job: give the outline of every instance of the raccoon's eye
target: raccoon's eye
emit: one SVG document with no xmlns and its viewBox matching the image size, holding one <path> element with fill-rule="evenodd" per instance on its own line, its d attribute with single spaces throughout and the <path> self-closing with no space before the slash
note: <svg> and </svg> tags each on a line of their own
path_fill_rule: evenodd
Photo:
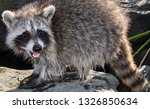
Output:
<svg viewBox="0 0 150 109">
<path fill-rule="evenodd" d="M 46 44 L 50 43 L 49 42 L 49 34 L 46 32 L 42 30 L 39 30 L 38 28 L 37 32 L 37 36 Z"/>
<path fill-rule="evenodd" d="M 27 31 L 23 32 L 20 36 L 19 34 L 18 38 L 19 39 L 26 42 L 27 41 L 30 39 L 30 33 Z"/>
<path fill-rule="evenodd" d="M 27 31 L 23 32 L 20 36 L 19 34 L 15 40 L 16 44 L 22 46 L 23 46 L 29 41 L 31 37 L 29 32 Z"/>
<path fill-rule="evenodd" d="M 48 33 L 42 30 L 37 29 L 37 33 L 38 37 L 49 37 Z"/>
</svg>

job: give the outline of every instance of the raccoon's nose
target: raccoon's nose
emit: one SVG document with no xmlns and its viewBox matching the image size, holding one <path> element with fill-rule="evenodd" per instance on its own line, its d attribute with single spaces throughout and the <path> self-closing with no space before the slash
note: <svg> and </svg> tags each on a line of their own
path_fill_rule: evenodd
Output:
<svg viewBox="0 0 150 109">
<path fill-rule="evenodd" d="M 38 44 L 37 44 L 33 46 L 33 51 L 36 52 L 40 52 L 42 50 L 42 46 Z"/>
</svg>

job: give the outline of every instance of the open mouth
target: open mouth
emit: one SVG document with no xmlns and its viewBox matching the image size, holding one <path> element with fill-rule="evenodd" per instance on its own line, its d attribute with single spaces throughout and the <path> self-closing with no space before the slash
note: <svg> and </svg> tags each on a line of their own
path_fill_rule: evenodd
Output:
<svg viewBox="0 0 150 109">
<path fill-rule="evenodd" d="M 30 52 L 30 53 L 34 58 L 38 58 L 40 56 L 40 52 Z"/>
</svg>

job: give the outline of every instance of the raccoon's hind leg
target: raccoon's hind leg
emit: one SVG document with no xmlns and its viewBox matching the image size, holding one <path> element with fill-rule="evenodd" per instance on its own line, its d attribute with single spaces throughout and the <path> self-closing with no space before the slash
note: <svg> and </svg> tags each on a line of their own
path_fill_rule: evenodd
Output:
<svg viewBox="0 0 150 109">
<path fill-rule="evenodd" d="M 148 84 L 148 82 L 144 77 L 143 75 L 137 72 L 137 68 L 135 64 L 134 63 L 133 58 L 131 53 L 131 49 L 129 45 L 129 42 L 127 40 L 123 40 L 121 43 L 120 51 L 119 49 L 118 52 L 116 56 L 112 57 L 110 61 L 109 62 L 110 65 L 115 72 L 116 75 L 122 82 L 124 84 L 132 90 L 130 91 L 145 91 Z"/>
</svg>

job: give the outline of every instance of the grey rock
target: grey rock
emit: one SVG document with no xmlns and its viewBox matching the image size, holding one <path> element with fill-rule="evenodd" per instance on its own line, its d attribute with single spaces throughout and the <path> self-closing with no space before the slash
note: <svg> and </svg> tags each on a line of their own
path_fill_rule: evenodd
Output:
<svg viewBox="0 0 150 109">
<path fill-rule="evenodd" d="M 150 1 L 148 0 L 117 0 L 115 1 L 119 2 L 122 7 L 125 8 L 129 9 L 130 11 L 142 9 L 146 9 L 146 7 L 143 8 L 142 6 L 146 4 L 150 3 Z"/>
<path fill-rule="evenodd" d="M 146 77 L 144 78 L 148 78 L 147 79 L 150 83 L 150 66 L 144 65 L 142 67 L 138 69 L 138 72 L 140 72 Z"/>
<path fill-rule="evenodd" d="M 144 65 L 138 69 L 138 73 L 139 72 L 144 75 L 144 76 L 148 81 L 149 83 L 147 87 L 146 88 L 146 92 L 150 92 L 150 66 Z"/>
<path fill-rule="evenodd" d="M 87 81 L 81 81 L 78 79 L 73 79 L 75 80 L 69 79 L 67 79 L 60 82 L 58 81 L 52 83 L 48 83 L 40 87 L 33 89 L 18 89 L 19 84 L 22 79 L 30 75 L 32 71 L 33 70 L 18 70 L 1 67 L 0 68 L 0 91 L 18 92 L 29 92 L 33 91 L 44 92 L 101 92 L 108 91 L 112 92 L 117 91 L 116 89 L 119 83 L 118 81 L 113 75 L 101 72 L 98 72 L 91 70 L 91 72 L 89 76 Z M 71 73 L 75 73 L 73 72 L 68 72 Z"/>
<path fill-rule="evenodd" d="M 131 36 L 144 32 L 149 30 L 150 16 L 150 0 L 118 0 L 121 1 L 120 5 L 128 12 L 131 18 L 131 27 L 129 32 L 129 36 Z"/>
<path fill-rule="evenodd" d="M 11 69 L 3 67 L 0 67 L 0 91 L 17 92 L 114 92 L 119 91 L 116 89 L 119 84 L 119 82 L 116 78 L 116 77 L 111 74 L 102 72 L 99 72 L 91 70 L 90 74 L 87 80 L 88 81 L 81 81 L 75 77 L 74 78 L 74 74 L 78 74 L 75 72 L 66 72 L 66 74 L 70 75 L 71 73 L 73 77 L 69 76 L 64 79 L 61 81 L 57 81 L 48 83 L 37 88 L 33 89 L 19 89 L 18 87 L 20 83 L 21 80 L 30 75 L 31 75 L 32 71 L 33 70 L 19 70 Z M 142 74 L 150 81 L 150 67 L 148 66 L 141 66 L 143 67 L 139 68 L 138 72 Z M 147 87 L 147 91 L 150 91 L 150 85 L 148 86 Z M 123 86 L 122 88 L 124 88 Z M 127 89 L 126 91 L 128 91 Z"/>
</svg>

